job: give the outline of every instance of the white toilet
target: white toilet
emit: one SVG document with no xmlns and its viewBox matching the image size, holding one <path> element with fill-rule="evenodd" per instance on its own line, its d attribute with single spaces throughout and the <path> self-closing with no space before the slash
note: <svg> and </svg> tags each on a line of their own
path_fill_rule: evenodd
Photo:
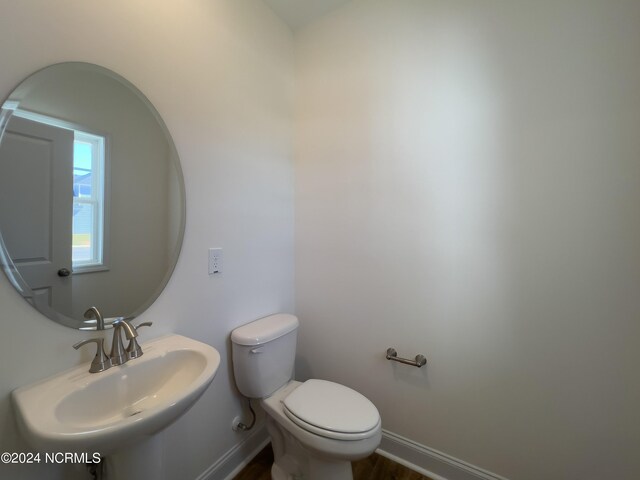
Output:
<svg viewBox="0 0 640 480">
<path fill-rule="evenodd" d="M 336 383 L 322 380 L 308 380 L 302 383 L 292 380 L 296 349 L 298 318 L 289 314 L 276 314 L 255 321 L 234 330 L 231 334 L 235 380 L 240 392 L 247 397 L 261 399 L 261 404 L 267 414 L 267 426 L 271 439 L 275 460 L 272 470 L 272 479 L 277 480 L 352 480 L 351 461 L 366 457 L 376 449 L 381 439 L 381 420 L 376 407 L 365 397 L 352 389 Z"/>
</svg>

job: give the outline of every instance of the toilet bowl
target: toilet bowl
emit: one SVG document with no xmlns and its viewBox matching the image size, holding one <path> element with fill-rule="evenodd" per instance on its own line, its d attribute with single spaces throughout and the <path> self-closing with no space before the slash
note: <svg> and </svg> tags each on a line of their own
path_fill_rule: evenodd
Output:
<svg viewBox="0 0 640 480">
<path fill-rule="evenodd" d="M 267 426 L 274 452 L 273 479 L 352 480 L 351 461 L 368 456 L 377 448 L 381 439 L 381 421 L 376 407 L 363 395 L 345 386 L 329 381 L 313 379 L 302 382 L 292 380 L 295 355 L 298 321 L 294 315 L 276 314 L 240 327 L 232 332 L 233 361 L 236 384 L 243 395 L 259 399 L 267 415 Z"/>
</svg>

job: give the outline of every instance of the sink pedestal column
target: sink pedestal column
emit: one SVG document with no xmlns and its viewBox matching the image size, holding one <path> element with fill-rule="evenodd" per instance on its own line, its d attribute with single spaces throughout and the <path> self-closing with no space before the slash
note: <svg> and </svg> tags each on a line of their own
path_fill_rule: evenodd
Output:
<svg viewBox="0 0 640 480">
<path fill-rule="evenodd" d="M 164 480 L 164 468 L 162 450 L 162 433 L 148 437 L 145 437 L 133 445 L 124 448 L 113 454 L 106 457 L 106 472 L 104 480 L 138 480 L 145 479 Z"/>
</svg>

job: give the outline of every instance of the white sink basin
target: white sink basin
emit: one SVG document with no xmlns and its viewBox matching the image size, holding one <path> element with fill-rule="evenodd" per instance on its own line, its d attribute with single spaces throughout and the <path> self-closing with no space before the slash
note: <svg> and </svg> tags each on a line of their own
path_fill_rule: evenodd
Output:
<svg viewBox="0 0 640 480">
<path fill-rule="evenodd" d="M 220 363 L 220 356 L 217 350 L 206 344 L 178 335 L 168 335 L 142 344 L 144 356 L 99 373 L 88 373 L 88 364 L 84 365 L 29 386 L 22 387 L 12 392 L 19 428 L 26 439 L 35 448 L 42 451 L 83 452 L 98 452 L 104 456 L 163 429 L 182 415 L 195 403 L 212 381 Z"/>
</svg>

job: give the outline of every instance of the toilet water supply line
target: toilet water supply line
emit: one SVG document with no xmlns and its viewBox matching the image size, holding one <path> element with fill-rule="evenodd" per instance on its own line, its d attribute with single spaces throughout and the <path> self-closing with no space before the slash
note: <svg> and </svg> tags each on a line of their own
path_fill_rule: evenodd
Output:
<svg viewBox="0 0 640 480">
<path fill-rule="evenodd" d="M 235 430 L 247 431 L 251 430 L 254 426 L 256 422 L 256 416 L 255 412 L 252 407 L 251 400 L 252 399 L 248 399 L 249 410 L 250 410 L 252 417 L 251 424 L 247 425 L 242 422 L 238 422 L 235 426 Z"/>
</svg>

